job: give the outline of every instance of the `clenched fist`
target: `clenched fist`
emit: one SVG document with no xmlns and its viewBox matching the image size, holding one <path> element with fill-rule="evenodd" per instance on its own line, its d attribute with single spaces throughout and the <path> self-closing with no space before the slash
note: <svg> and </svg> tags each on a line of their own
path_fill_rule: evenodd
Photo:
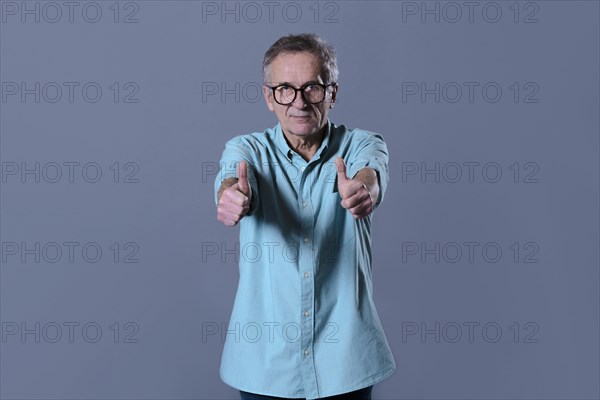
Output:
<svg viewBox="0 0 600 400">
<path fill-rule="evenodd" d="M 229 186 L 222 190 L 218 201 L 217 210 L 217 219 L 224 224 L 228 226 L 234 226 L 247 214 L 250 208 L 250 203 L 252 196 L 252 191 L 248 181 L 248 176 L 247 165 L 245 161 L 239 161 L 237 168 L 237 181 L 233 180 L 229 181 L 224 181 L 222 185 Z"/>
<path fill-rule="evenodd" d="M 342 158 L 338 157 L 335 161 L 337 172 L 337 179 L 338 191 L 342 199 L 340 204 L 349 211 L 356 220 L 367 216 L 373 211 L 374 205 L 374 201 L 371 194 L 364 183 L 357 179 L 349 179 L 346 174 L 346 166 Z"/>
</svg>

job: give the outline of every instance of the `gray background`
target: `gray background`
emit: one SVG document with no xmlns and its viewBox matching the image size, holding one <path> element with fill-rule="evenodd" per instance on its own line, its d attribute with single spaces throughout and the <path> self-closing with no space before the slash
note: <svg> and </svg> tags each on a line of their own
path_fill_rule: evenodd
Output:
<svg viewBox="0 0 600 400">
<path fill-rule="evenodd" d="M 340 73 L 339 103 L 329 116 L 334 122 L 382 133 L 389 147 L 391 182 L 384 202 L 374 217 L 374 297 L 399 370 L 374 388 L 374 399 L 599 399 L 599 373 L 599 3 L 595 1 L 476 2 L 402 2 L 398 1 L 274 2 L 271 16 L 265 3 L 179 1 L 91 2 L 2 2 L 0 31 L 1 129 L 1 323 L 0 396 L 5 399 L 235 399 L 239 394 L 217 378 L 224 334 L 206 334 L 229 319 L 238 277 L 235 252 L 238 230 L 217 223 L 212 186 L 219 157 L 228 137 L 274 126 L 277 121 L 256 92 L 263 53 L 281 34 L 311 31 L 324 35 L 338 50 Z"/>
</svg>

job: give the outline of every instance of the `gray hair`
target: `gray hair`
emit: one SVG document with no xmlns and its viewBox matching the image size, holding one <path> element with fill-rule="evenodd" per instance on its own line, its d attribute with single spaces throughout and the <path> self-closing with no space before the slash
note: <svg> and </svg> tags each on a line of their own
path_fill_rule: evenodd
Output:
<svg viewBox="0 0 600 400">
<path fill-rule="evenodd" d="M 318 35 L 313 33 L 296 34 L 291 34 L 281 37 L 269 48 L 265 54 L 263 62 L 263 78 L 266 83 L 270 65 L 277 56 L 284 53 L 308 52 L 314 55 L 320 59 L 324 75 L 324 79 L 325 83 L 337 83 L 339 74 L 337 66 L 336 54 L 334 48 Z"/>
</svg>

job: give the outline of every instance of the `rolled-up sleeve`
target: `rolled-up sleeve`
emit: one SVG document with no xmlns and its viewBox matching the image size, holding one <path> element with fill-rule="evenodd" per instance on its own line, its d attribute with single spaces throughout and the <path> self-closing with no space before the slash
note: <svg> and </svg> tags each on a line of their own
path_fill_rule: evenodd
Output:
<svg viewBox="0 0 600 400">
<path fill-rule="evenodd" d="M 237 178 L 237 167 L 239 162 L 243 160 L 246 161 L 248 168 L 248 181 L 252 191 L 252 196 L 250 206 L 250 210 L 247 215 L 251 215 L 255 211 L 259 204 L 259 193 L 257 179 L 257 172 L 254 163 L 254 158 L 252 155 L 251 146 L 246 138 L 243 136 L 237 136 L 229 140 L 226 144 L 219 163 L 220 169 L 215 178 L 214 187 L 214 194 L 215 204 L 218 205 L 218 192 L 223 181 L 228 178 Z"/>
<path fill-rule="evenodd" d="M 352 178 L 362 169 L 366 167 L 373 168 L 377 173 L 378 180 L 380 191 L 380 201 L 375 205 L 379 205 L 383 200 L 389 180 L 388 155 L 388 149 L 382 135 L 364 130 L 362 137 L 354 143 L 351 153 L 351 157 L 348 163 L 348 176 Z"/>
</svg>

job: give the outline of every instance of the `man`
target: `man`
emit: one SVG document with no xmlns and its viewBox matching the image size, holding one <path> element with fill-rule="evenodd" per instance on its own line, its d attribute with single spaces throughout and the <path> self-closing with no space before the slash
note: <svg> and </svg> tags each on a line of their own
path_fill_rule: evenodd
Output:
<svg viewBox="0 0 600 400">
<path fill-rule="evenodd" d="M 240 390 L 242 399 L 299 398 L 370 399 L 372 386 L 393 374 L 396 366 L 372 299 L 371 257 L 371 222 L 373 209 L 382 201 L 388 181 L 388 159 L 387 148 L 381 136 L 372 132 L 335 125 L 327 119 L 336 99 L 338 73 L 334 49 L 316 34 L 283 36 L 267 50 L 263 63 L 265 100 L 270 111 L 274 112 L 279 122 L 275 127 L 262 132 L 238 136 L 228 141 L 221 159 L 221 172 L 215 180 L 215 199 L 217 203 L 217 219 L 227 226 L 240 225 L 240 279 L 221 360 L 220 376 L 225 383 Z"/>
</svg>

